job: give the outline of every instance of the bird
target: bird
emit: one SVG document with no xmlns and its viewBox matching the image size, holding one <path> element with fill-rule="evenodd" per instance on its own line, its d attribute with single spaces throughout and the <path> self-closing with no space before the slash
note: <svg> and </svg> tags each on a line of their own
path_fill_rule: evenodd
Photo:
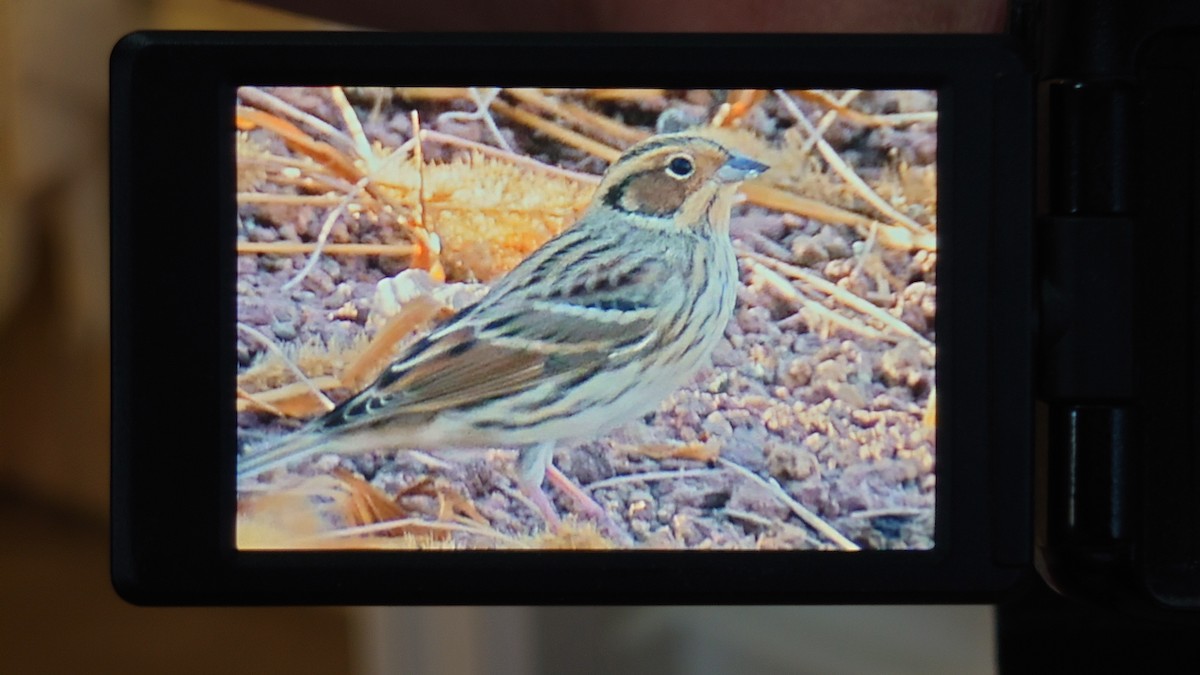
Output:
<svg viewBox="0 0 1200 675">
<path fill-rule="evenodd" d="M 556 446 L 563 441 L 597 438 L 608 430 L 652 412 L 672 392 L 691 381 L 708 361 L 734 311 L 739 271 L 728 228 L 739 185 L 770 168 L 702 134 L 687 131 L 654 135 L 630 147 L 607 168 L 591 200 L 575 223 L 534 251 L 498 281 L 477 303 L 464 308 L 402 351 L 369 386 L 267 449 L 238 456 L 238 481 L 320 453 L 347 455 L 379 450 L 507 447 L 518 450 L 516 482 L 553 527 L 561 522 L 542 488 Z M 598 505 L 569 480 L 565 489 L 599 518 Z"/>
</svg>

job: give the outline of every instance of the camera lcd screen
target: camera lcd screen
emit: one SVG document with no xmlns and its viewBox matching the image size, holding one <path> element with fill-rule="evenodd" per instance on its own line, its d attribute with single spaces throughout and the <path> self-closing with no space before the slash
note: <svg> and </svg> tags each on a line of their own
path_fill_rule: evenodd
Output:
<svg viewBox="0 0 1200 675">
<path fill-rule="evenodd" d="M 383 549 L 928 550 L 935 530 L 938 93 L 932 90 L 708 90 L 241 86 L 235 103 L 236 263 L 237 549 L 242 550 Z"/>
</svg>

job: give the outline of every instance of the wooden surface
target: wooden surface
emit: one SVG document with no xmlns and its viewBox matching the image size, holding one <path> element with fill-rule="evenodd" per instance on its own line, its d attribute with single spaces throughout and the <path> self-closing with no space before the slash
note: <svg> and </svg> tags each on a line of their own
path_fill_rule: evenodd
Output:
<svg viewBox="0 0 1200 675">
<path fill-rule="evenodd" d="M 335 608 L 142 608 L 130 606 L 117 597 L 108 580 L 107 528 L 102 521 L 0 493 L 0 660 L 0 673 L 165 673 L 182 674 L 351 673 L 351 651 L 346 610 Z"/>
<path fill-rule="evenodd" d="M 116 596 L 109 583 L 107 524 L 109 444 L 107 134 L 107 57 L 112 45 L 123 33 L 139 28 L 312 27 L 315 21 L 277 18 L 268 10 L 216 0 L 20 0 L 0 3 L 0 82 L 7 94 L 0 103 L 0 349 L 0 673 L 344 673 L 352 670 L 348 613 L 339 609 L 150 609 L 128 606 Z"/>
</svg>

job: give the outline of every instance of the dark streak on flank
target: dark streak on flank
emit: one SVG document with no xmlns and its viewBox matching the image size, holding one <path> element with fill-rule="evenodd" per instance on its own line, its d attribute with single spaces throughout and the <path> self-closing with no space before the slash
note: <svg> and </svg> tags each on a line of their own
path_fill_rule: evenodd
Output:
<svg viewBox="0 0 1200 675">
<path fill-rule="evenodd" d="M 638 310 L 644 306 L 625 299 L 616 298 L 614 299 L 600 300 L 587 306 L 609 311 L 615 310 L 628 312 Z"/>
<path fill-rule="evenodd" d="M 517 406 L 516 410 L 527 412 L 532 412 L 538 409 L 558 402 L 574 391 L 577 386 L 596 376 L 600 369 L 598 366 L 586 370 L 564 381 L 553 393 L 541 399 Z"/>
<path fill-rule="evenodd" d="M 493 331 L 505 327 L 517 319 L 517 315 L 510 315 L 497 318 L 490 321 L 483 326 L 484 331 Z"/>
<path fill-rule="evenodd" d="M 555 252 L 555 256 L 561 256 L 573 250 L 579 246 L 588 242 L 587 238 L 580 236 L 575 232 L 568 230 L 569 234 L 576 235 L 568 241 L 568 237 L 564 237 L 561 241 L 565 242 Z"/>
<path fill-rule="evenodd" d="M 606 404 L 611 404 L 625 395 L 635 387 L 639 386 L 639 382 L 635 380 L 614 394 L 602 400 L 596 402 Z"/>
<path fill-rule="evenodd" d="M 706 337 L 709 322 L 706 321 L 704 325 L 695 335 L 686 349 L 679 350 L 675 350 L 673 354 L 664 362 L 664 365 L 669 364 L 673 364 L 681 360 L 683 356 L 693 351 Z"/>
<path fill-rule="evenodd" d="M 472 410 L 483 406 L 496 400 L 523 393 L 537 386 L 537 383 L 530 383 L 513 390 L 498 393 L 488 396 L 462 402 L 456 405 L 456 410 L 461 411 Z"/>
<path fill-rule="evenodd" d="M 623 340 L 617 342 L 612 345 L 612 351 L 615 352 L 638 343 L 646 338 L 645 334 L 635 333 Z"/>
<path fill-rule="evenodd" d="M 459 356 L 476 346 L 478 340 L 471 339 L 463 342 L 448 349 L 445 356 L 452 357 Z"/>
<path fill-rule="evenodd" d="M 612 243 L 605 241 L 594 247 L 589 249 L 578 256 L 573 262 L 575 264 L 591 261 L 601 256 L 610 252 L 614 247 Z"/>
<path fill-rule="evenodd" d="M 526 428 L 530 426 L 536 426 L 554 420 L 566 418 L 576 415 L 578 411 L 572 410 L 562 412 L 544 416 L 533 420 L 516 421 L 487 420 L 474 423 L 472 426 L 483 429 L 490 429 L 513 430 Z"/>
</svg>

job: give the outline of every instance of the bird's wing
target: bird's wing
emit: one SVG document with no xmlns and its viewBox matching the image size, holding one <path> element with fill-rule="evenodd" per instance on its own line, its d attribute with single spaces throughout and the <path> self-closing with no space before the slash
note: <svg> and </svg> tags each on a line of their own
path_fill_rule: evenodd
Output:
<svg viewBox="0 0 1200 675">
<path fill-rule="evenodd" d="M 348 427 L 371 423 L 384 410 L 390 415 L 429 415 L 451 409 L 465 409 L 557 380 L 563 382 L 584 378 L 606 366 L 614 356 L 627 359 L 654 341 L 659 296 L 666 290 L 665 265 L 652 260 L 636 268 L 607 269 L 588 266 L 590 272 L 576 272 L 565 292 L 548 294 L 513 292 L 502 298 L 484 299 L 479 306 L 465 309 L 441 328 L 415 343 L 368 388 L 344 403 L 324 418 L 324 428 Z M 585 276 L 615 274 L 624 282 L 620 286 Z"/>
</svg>

